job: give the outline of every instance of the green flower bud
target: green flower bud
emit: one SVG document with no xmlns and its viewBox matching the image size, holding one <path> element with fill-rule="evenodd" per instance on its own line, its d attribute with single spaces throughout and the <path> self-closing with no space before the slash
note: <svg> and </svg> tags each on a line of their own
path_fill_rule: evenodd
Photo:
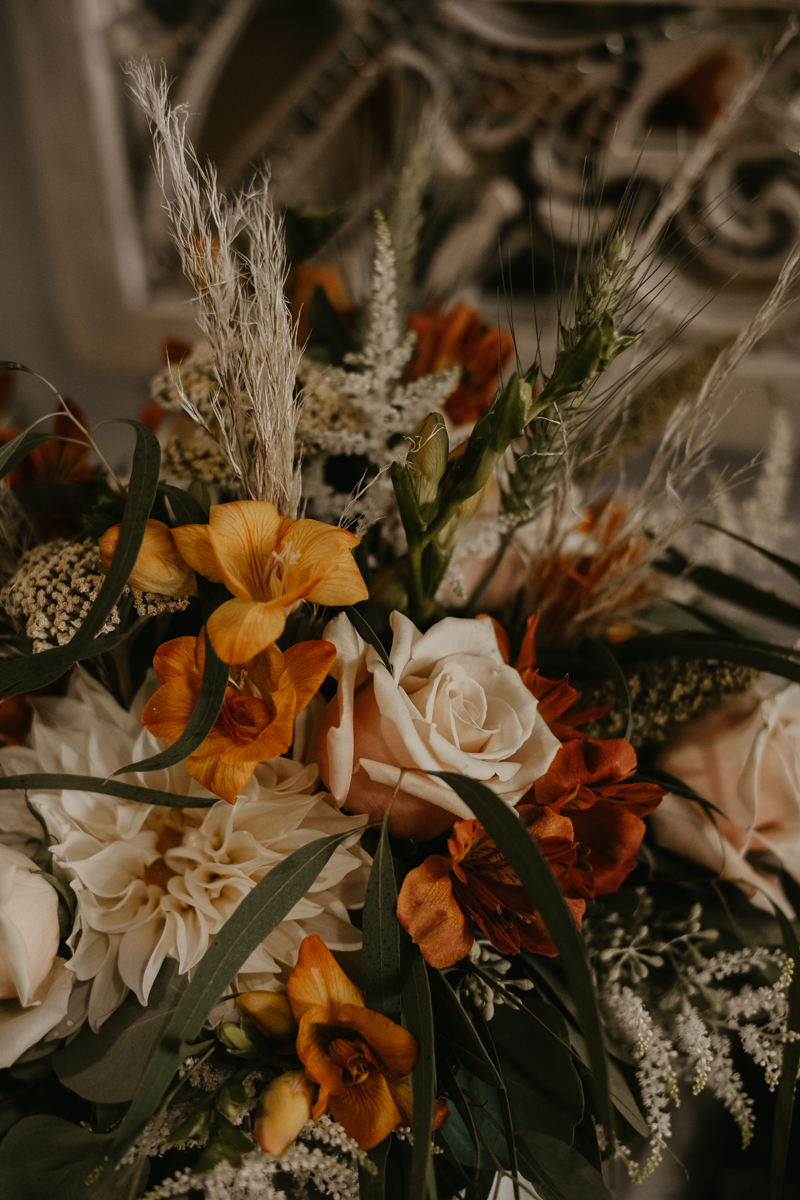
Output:
<svg viewBox="0 0 800 1200">
<path fill-rule="evenodd" d="M 449 441 L 444 421 L 439 414 L 431 413 L 415 433 L 415 442 L 406 459 L 416 500 L 420 510 L 436 503 L 440 483 L 447 467 L 449 448 Z"/>
<path fill-rule="evenodd" d="M 249 1099 L 248 1095 L 242 1083 L 234 1078 L 223 1086 L 216 1096 L 215 1106 L 218 1112 L 229 1119 L 233 1120 L 247 1104 Z"/>
<path fill-rule="evenodd" d="M 220 1041 L 234 1054 L 244 1057 L 250 1057 L 258 1054 L 258 1049 L 242 1025 L 231 1022 L 225 1022 L 219 1026 L 217 1033 Z"/>
</svg>

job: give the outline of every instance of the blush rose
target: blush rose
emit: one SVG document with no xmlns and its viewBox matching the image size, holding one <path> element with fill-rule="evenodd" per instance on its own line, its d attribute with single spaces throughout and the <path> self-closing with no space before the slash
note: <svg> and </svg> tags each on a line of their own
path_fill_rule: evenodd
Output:
<svg viewBox="0 0 800 1200">
<path fill-rule="evenodd" d="M 770 909 L 769 899 L 792 912 L 776 874 L 762 867 L 772 859 L 800 882 L 800 686 L 793 684 L 761 702 L 753 694 L 741 696 L 683 730 L 661 757 L 659 766 L 684 782 L 721 811 L 713 819 L 697 804 L 671 793 L 650 818 L 659 844 L 711 869 L 718 877 L 736 882 L 760 908 Z"/>
<path fill-rule="evenodd" d="M 423 842 L 446 830 L 456 819 L 472 817 L 470 810 L 447 785 L 427 772 L 451 771 L 481 781 L 509 805 L 516 805 L 534 781 L 546 772 L 560 745 L 539 714 L 537 701 L 525 687 L 517 671 L 504 662 L 490 621 L 446 618 L 422 635 L 408 618 L 396 612 L 391 617 L 393 642 L 389 657 L 391 672 L 375 649 L 364 642 L 343 613 L 327 626 L 324 636 L 336 646 L 337 656 L 331 672 L 338 681 L 338 691 L 323 716 L 316 745 L 321 777 L 339 805 L 379 820 L 396 790 L 401 770 L 405 770 L 392 810 L 390 829 L 393 834 Z"/>
</svg>

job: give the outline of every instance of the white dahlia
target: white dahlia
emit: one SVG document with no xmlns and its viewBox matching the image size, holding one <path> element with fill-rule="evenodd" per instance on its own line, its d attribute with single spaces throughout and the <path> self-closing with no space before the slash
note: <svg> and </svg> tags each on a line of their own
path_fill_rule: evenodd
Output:
<svg viewBox="0 0 800 1200">
<path fill-rule="evenodd" d="M 56 869 L 70 884 L 78 899 L 69 968 L 88 991 L 88 1019 L 96 1030 L 120 1004 L 130 988 L 143 1005 L 165 957 L 177 960 L 181 974 L 195 968 L 213 939 L 244 897 L 269 870 L 295 850 L 320 837 L 363 824 L 365 819 L 339 813 L 327 793 L 316 791 L 317 768 L 278 758 L 259 765 L 234 806 L 215 798 L 209 808 L 172 809 L 78 791 L 28 793 L 55 840 L 52 850 Z M 73 674 L 67 696 L 37 699 L 29 746 L 0 749 L 0 765 L 5 773 L 64 772 L 106 778 L 124 764 L 148 757 L 164 748 L 140 723 L 146 688 L 128 713 L 98 682 L 79 667 Z M 302 938 L 316 932 L 333 951 L 358 949 L 361 935 L 349 920 L 347 909 L 362 905 L 370 860 L 355 837 L 337 849 L 310 890 L 245 963 L 233 984 L 234 991 L 276 987 L 294 965 Z M 124 781 L 189 796 L 212 796 L 179 765 L 164 771 L 124 776 Z M 17 822 L 4 819 L 4 828 L 31 829 L 21 796 L 11 807 Z"/>
</svg>

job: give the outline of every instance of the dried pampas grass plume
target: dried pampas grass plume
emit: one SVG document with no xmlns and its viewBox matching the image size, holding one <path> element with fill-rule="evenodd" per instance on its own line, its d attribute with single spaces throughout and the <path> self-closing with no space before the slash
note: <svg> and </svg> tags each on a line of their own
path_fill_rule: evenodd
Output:
<svg viewBox="0 0 800 1200">
<path fill-rule="evenodd" d="M 165 70 L 156 73 L 147 60 L 128 63 L 132 94 L 148 118 L 154 142 L 154 164 L 184 273 L 195 291 L 198 326 L 211 349 L 219 391 L 210 401 L 217 428 L 213 428 L 181 388 L 180 401 L 187 413 L 217 440 L 245 498 L 271 501 L 283 514 L 296 516 L 301 494 L 300 472 L 293 456 L 299 409 L 295 396 L 295 376 L 300 356 L 284 291 L 286 272 L 285 247 L 281 221 L 272 210 L 267 169 L 259 172 L 248 189 L 229 198 L 219 193 L 215 167 L 201 164 L 186 134 L 187 107 L 170 105 Z"/>
</svg>

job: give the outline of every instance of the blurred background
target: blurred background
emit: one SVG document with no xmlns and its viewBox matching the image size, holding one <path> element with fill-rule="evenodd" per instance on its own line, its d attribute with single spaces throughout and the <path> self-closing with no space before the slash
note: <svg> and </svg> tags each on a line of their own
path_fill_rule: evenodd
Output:
<svg viewBox="0 0 800 1200">
<path fill-rule="evenodd" d="M 725 5 L 539 3 L 521 0 L 77 0 L 4 0 L 0 19 L 0 357 L 24 361 L 83 404 L 93 420 L 139 412 L 167 338 L 194 339 L 190 302 L 171 249 L 151 164 L 148 129 L 127 93 L 124 63 L 143 56 L 166 65 L 174 99 L 189 106 L 189 131 L 202 159 L 211 158 L 224 185 L 242 184 L 266 158 L 278 205 L 330 210 L 334 237 L 314 250 L 338 267 L 354 300 L 366 289 L 372 240 L 370 211 L 387 200 L 407 150 L 423 132 L 432 142 L 436 167 L 426 200 L 428 214 L 415 287 L 417 302 L 464 300 L 501 326 L 513 321 L 524 366 L 534 355 L 533 287 L 545 329 L 554 327 L 554 278 L 571 272 L 594 227 L 606 228 L 630 182 L 636 183 L 632 221 L 654 201 L 701 139 L 707 136 L 788 23 L 792 6 L 771 0 Z M 691 312 L 697 317 L 675 342 L 668 365 L 699 379 L 716 351 L 752 316 L 769 291 L 800 226 L 800 43 L 796 38 L 780 56 L 752 104 L 673 224 L 652 316 L 669 336 Z M 723 428 L 723 445 L 738 459 L 760 448 L 775 399 L 800 420 L 800 315 L 790 310 L 734 381 L 740 401 Z M 29 418 L 47 410 L 47 392 L 34 380 L 22 378 L 15 391 Z"/>
</svg>

